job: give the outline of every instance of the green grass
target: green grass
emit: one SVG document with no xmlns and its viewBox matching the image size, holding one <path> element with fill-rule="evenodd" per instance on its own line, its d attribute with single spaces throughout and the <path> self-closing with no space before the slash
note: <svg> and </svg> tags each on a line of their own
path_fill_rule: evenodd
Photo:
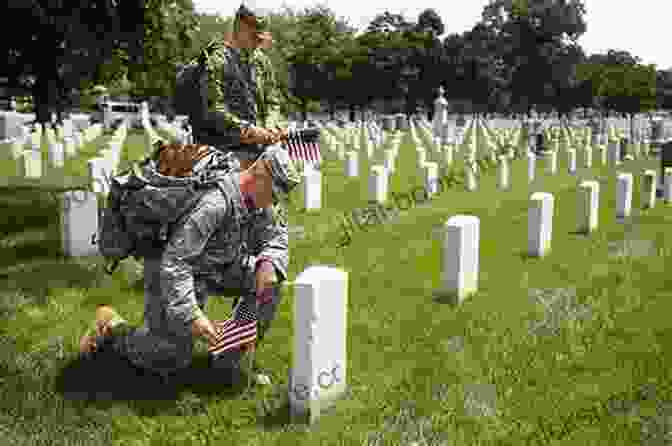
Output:
<svg viewBox="0 0 672 446">
<path fill-rule="evenodd" d="M 526 160 L 512 163 L 512 191 L 496 191 L 496 172 L 488 170 L 474 193 L 455 185 L 427 204 L 415 206 L 393 221 L 353 233 L 351 246 L 338 248 L 338 215 L 367 205 L 367 181 L 344 178 L 342 162 L 328 161 L 324 169 L 323 211 L 309 214 L 301 210 L 302 194 L 299 190 L 290 206 L 290 227 L 304 226 L 305 238 L 291 240 L 290 280 L 311 264 L 335 265 L 350 272 L 348 338 L 349 395 L 312 427 L 289 424 L 286 394 L 292 342 L 292 291 L 286 294 L 272 329 L 258 354 L 260 364 L 272 372 L 273 387 L 227 388 L 206 367 L 204 346 L 198 343 L 193 366 L 174 382 L 160 383 L 150 376 L 143 376 L 111 357 L 90 364 L 77 359 L 78 340 L 91 321 L 96 303 L 109 302 L 132 322 L 141 323 L 143 307 L 142 285 L 130 285 L 123 270 L 106 277 L 97 258 L 64 259 L 60 253 L 57 202 L 45 194 L 1 192 L 2 214 L 14 217 L 1 223 L 0 268 L 0 444 L 29 445 L 176 445 L 193 444 L 286 445 L 435 445 L 534 445 L 539 444 L 604 445 L 661 444 L 668 412 L 672 339 L 668 330 L 672 282 L 664 267 L 671 263 L 670 210 L 659 200 L 653 210 L 639 211 L 642 169 L 658 166 L 658 160 L 631 162 L 618 171 L 636 172 L 632 217 L 626 225 L 615 222 L 615 170 L 599 167 L 570 176 L 561 155 L 558 175 L 550 178 L 539 169 L 536 183 L 528 187 Z M 441 264 L 440 242 L 434 229 L 456 214 L 472 214 L 481 218 L 479 291 L 457 307 L 438 298 Z M 552 252 L 544 260 L 526 257 L 528 199 L 533 191 L 547 191 L 555 195 Z M 599 229 L 589 236 L 576 234 L 577 178 L 601 180 Z M 399 172 L 392 180 L 391 191 L 400 193 L 422 184 L 415 170 L 415 152 L 406 144 L 400 148 Z M 130 132 L 125 149 L 130 159 L 141 158 L 142 135 Z M 230 301 L 211 298 L 207 313 L 219 319 L 228 313 Z M 86 174 L 84 158 L 67 164 L 73 176 Z M 94 143 L 84 153 L 94 155 Z"/>
</svg>

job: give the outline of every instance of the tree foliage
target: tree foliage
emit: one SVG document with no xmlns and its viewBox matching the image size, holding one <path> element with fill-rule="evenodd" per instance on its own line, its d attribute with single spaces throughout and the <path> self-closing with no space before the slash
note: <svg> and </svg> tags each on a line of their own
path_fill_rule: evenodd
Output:
<svg viewBox="0 0 672 446">
<path fill-rule="evenodd" d="M 431 113 L 439 85 L 443 85 L 450 103 L 469 105 L 474 112 L 529 112 L 531 108 L 569 113 L 576 108 L 596 107 L 628 114 L 656 107 L 672 108 L 672 74 L 641 65 L 639 58 L 617 48 L 604 54 L 586 55 L 578 42 L 588 26 L 584 19 L 586 8 L 581 0 L 492 0 L 484 7 L 481 19 L 465 32 L 445 34 L 446 29 L 435 9 L 425 9 L 413 21 L 389 10 L 375 17 L 361 33 L 324 5 L 297 10 L 288 7 L 270 14 L 270 27 L 276 43 L 266 51 L 272 62 L 284 102 L 284 113 L 300 110 L 305 114 L 319 104 L 328 105 L 330 110 L 347 107 L 353 119 L 356 109 L 385 102 L 389 110 L 413 113 L 422 107 Z M 0 76 L 9 79 L 9 86 L 33 92 L 34 102 L 43 106 L 38 119 L 46 120 L 46 105 L 62 108 L 72 89 L 87 91 L 95 84 L 105 84 L 112 94 L 127 94 L 135 98 L 172 97 L 176 65 L 192 59 L 212 38 L 223 38 L 233 18 L 194 12 L 193 0 L 32 0 L 9 0 L 8 21 L 27 24 L 16 29 L 14 39 L 0 39 L 0 54 L 7 63 L 0 67 Z"/>
<path fill-rule="evenodd" d="M 0 67 L 0 75 L 6 77 L 10 86 L 30 91 L 37 109 L 37 119 L 42 122 L 48 120 L 50 111 L 55 110 L 60 114 L 67 104 L 73 89 L 86 89 L 96 83 L 114 83 L 125 79 L 142 85 L 145 89 L 164 92 L 170 88 L 166 83 L 170 63 L 175 60 L 191 38 L 193 30 L 193 3 L 189 0 L 61 0 L 56 2 L 48 0 L 10 0 L 3 17 L 11 23 L 22 24 L 12 30 L 12 39 L 0 39 L 0 56 L 8 62 Z"/>
</svg>

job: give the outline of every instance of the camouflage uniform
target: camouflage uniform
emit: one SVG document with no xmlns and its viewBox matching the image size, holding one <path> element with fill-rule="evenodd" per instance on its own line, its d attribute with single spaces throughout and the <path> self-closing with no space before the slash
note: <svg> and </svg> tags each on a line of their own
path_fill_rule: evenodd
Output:
<svg viewBox="0 0 672 446">
<path fill-rule="evenodd" d="M 259 145 L 241 145 L 240 140 L 241 129 L 254 126 L 269 128 L 280 126 L 281 118 L 279 109 L 280 97 L 271 63 L 261 49 L 248 50 L 234 48 L 227 43 L 220 40 L 213 40 L 203 51 L 201 56 L 205 61 L 207 72 L 207 82 L 200 85 L 203 95 L 207 97 L 207 108 L 194 118 L 194 138 L 197 143 L 211 145 L 223 151 L 231 151 L 241 158 L 254 159 L 264 148 Z"/>
<path fill-rule="evenodd" d="M 271 261 L 278 275 L 278 282 L 286 280 L 289 260 L 287 228 L 275 223 L 270 209 L 257 209 L 248 205 L 239 187 L 239 167 L 225 175 L 224 171 L 208 170 L 210 174 L 220 180 L 221 189 L 213 189 L 205 194 L 195 209 L 181 220 L 162 252 L 153 258 L 144 258 L 145 299 L 144 324 L 141 328 L 130 327 L 125 321 L 113 327 L 111 336 L 96 339 L 97 351 L 109 349 L 137 366 L 166 376 L 188 366 L 191 361 L 193 345 L 191 326 L 193 321 L 203 316 L 208 294 L 242 296 L 233 317 L 240 311 L 251 311 L 257 314 L 260 325 L 259 339 L 263 338 L 263 334 L 275 311 L 280 284 L 274 287 L 274 300 L 257 303 L 256 277 L 255 266 L 258 259 L 265 258 Z M 291 169 L 288 175 L 293 184 L 298 183 L 298 174 Z M 234 352 L 233 362 L 235 367 L 240 359 L 241 352 Z M 210 160 L 205 159 L 199 164 L 206 166 Z M 235 158 L 232 162 L 234 167 L 238 163 Z"/>
<path fill-rule="evenodd" d="M 274 128 L 283 125 L 280 110 L 281 98 L 270 59 L 261 49 L 243 49 L 235 48 L 220 38 L 212 41 L 203 51 L 200 57 L 204 60 L 207 73 L 207 84 L 202 84 L 201 88 L 206 91 L 207 103 L 201 113 L 204 118 L 193 125 L 194 141 L 199 144 L 207 144 L 225 152 L 231 152 L 241 160 L 254 160 L 264 149 L 263 145 L 241 145 L 240 140 L 241 129 L 256 126 L 266 128 Z M 274 231 L 281 233 L 288 238 L 286 206 L 277 204 L 272 207 Z M 275 310 L 281 298 L 279 290 L 275 290 L 272 302 L 268 307 L 261 306 L 262 318 L 267 318 L 266 329 L 274 317 Z"/>
</svg>

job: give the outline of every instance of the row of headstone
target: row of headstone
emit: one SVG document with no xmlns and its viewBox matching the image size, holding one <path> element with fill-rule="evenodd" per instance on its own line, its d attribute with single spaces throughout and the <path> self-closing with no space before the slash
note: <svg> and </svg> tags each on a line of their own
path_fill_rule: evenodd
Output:
<svg viewBox="0 0 672 446">
<path fill-rule="evenodd" d="M 442 286 L 445 293 L 456 295 L 460 301 L 478 289 L 479 255 L 479 218 L 472 216 L 457 216 L 450 218 L 446 224 L 443 249 Z M 551 193 L 536 192 L 531 195 L 528 216 L 528 241 L 527 254 L 531 257 L 544 257 L 550 253 L 553 229 L 554 197 Z M 583 181 L 578 185 L 577 230 L 583 233 L 592 233 L 598 228 L 599 196 L 599 181 Z M 621 220 L 631 216 L 633 187 L 633 177 L 631 173 L 619 173 L 617 177 L 616 200 L 616 219 Z M 642 176 L 642 192 L 641 205 L 643 209 L 652 209 L 655 205 L 655 196 L 656 172 L 652 170 L 645 170 Z M 665 177 L 665 187 L 664 202 L 672 204 L 672 169 L 667 169 Z"/>
<path fill-rule="evenodd" d="M 43 137 L 47 148 L 47 162 L 46 169 L 59 169 L 64 167 L 65 160 L 75 158 L 78 152 L 83 146 L 102 134 L 102 125 L 89 127 L 85 132 L 74 131 L 68 126 L 54 128 L 47 126 L 44 131 L 35 132 L 16 141 L 12 146 L 12 156 L 17 162 L 18 176 L 26 178 L 39 178 L 43 176 L 45 169 L 42 160 L 42 143 Z M 118 164 L 118 150 L 108 150 L 116 147 L 125 136 L 125 128 L 116 131 L 111 140 L 112 147 L 103 148 L 103 153 L 107 150 L 112 153 L 106 153 L 115 169 Z"/>
<path fill-rule="evenodd" d="M 428 122 L 421 120 L 417 128 L 414 123 L 411 127 L 411 139 L 416 147 L 418 171 L 423 178 L 428 192 L 432 193 L 439 187 L 435 172 L 439 166 L 443 171 L 452 164 L 454 148 L 450 145 L 442 147 L 437 138 L 431 139 L 431 128 Z M 376 125 L 366 127 L 360 124 L 359 134 L 344 132 L 343 144 L 335 143 L 335 149 L 338 159 L 345 162 L 345 177 L 356 177 L 359 173 L 359 163 L 363 156 L 371 159 L 373 152 L 368 146 L 366 151 L 359 151 L 361 145 L 367 146 L 368 142 L 376 139 L 373 135 L 376 131 Z M 368 182 L 371 200 L 386 201 L 388 177 L 394 170 L 395 150 L 381 150 L 385 160 L 379 165 L 371 165 Z M 556 142 L 556 150 L 537 155 L 531 152 L 528 155 L 528 182 L 534 181 L 536 174 L 537 158 L 546 159 L 547 173 L 553 175 L 558 171 L 558 151 Z M 306 172 L 306 180 L 304 184 L 307 209 L 318 210 L 321 206 L 320 192 L 319 176 L 311 172 Z M 584 167 L 592 167 L 593 151 L 590 146 L 580 150 L 567 148 L 566 152 L 568 173 L 576 176 L 579 152 L 581 154 Z M 498 187 L 504 191 L 510 188 L 510 161 L 513 157 L 512 148 L 507 156 L 498 156 L 491 151 L 490 155 L 499 163 L 498 174 Z M 604 164 L 608 164 L 614 167 L 619 166 L 624 158 L 620 145 L 613 142 L 608 146 L 598 147 L 602 155 L 598 159 Z M 477 185 L 476 178 L 476 170 L 466 169 L 466 190 L 475 190 Z M 465 154 L 467 161 L 475 161 L 475 153 Z M 342 145 L 348 145 L 352 150 L 345 152 Z M 428 163 L 428 153 L 434 158 Z M 394 149 L 398 151 L 398 142 Z M 423 146 L 429 147 L 427 151 Z"/>
<path fill-rule="evenodd" d="M 127 135 L 127 127 L 123 124 L 113 134 L 100 151 L 98 156 L 87 160 L 88 175 L 91 183 L 92 191 L 70 191 L 63 194 L 61 214 L 62 245 L 64 254 L 71 257 L 99 255 L 96 239 L 98 228 L 98 193 L 108 194 L 110 177 L 117 172 L 122 151 L 123 143 Z"/>
</svg>

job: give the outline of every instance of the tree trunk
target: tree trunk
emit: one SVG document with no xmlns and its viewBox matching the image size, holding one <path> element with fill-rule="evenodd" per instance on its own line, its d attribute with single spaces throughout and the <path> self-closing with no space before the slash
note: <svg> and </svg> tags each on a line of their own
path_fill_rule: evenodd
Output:
<svg viewBox="0 0 672 446">
<path fill-rule="evenodd" d="M 54 108 L 58 101 L 58 96 L 57 83 L 53 78 L 58 75 L 54 72 L 54 76 L 50 75 L 49 70 L 43 68 L 41 72 L 36 77 L 36 81 L 33 90 L 33 99 L 35 107 L 36 118 L 36 122 L 41 123 L 51 123 L 51 114 L 54 110 Z"/>
<path fill-rule="evenodd" d="M 351 122 L 355 122 L 356 118 L 356 109 L 354 104 L 350 104 L 349 107 L 349 121 Z"/>
</svg>

